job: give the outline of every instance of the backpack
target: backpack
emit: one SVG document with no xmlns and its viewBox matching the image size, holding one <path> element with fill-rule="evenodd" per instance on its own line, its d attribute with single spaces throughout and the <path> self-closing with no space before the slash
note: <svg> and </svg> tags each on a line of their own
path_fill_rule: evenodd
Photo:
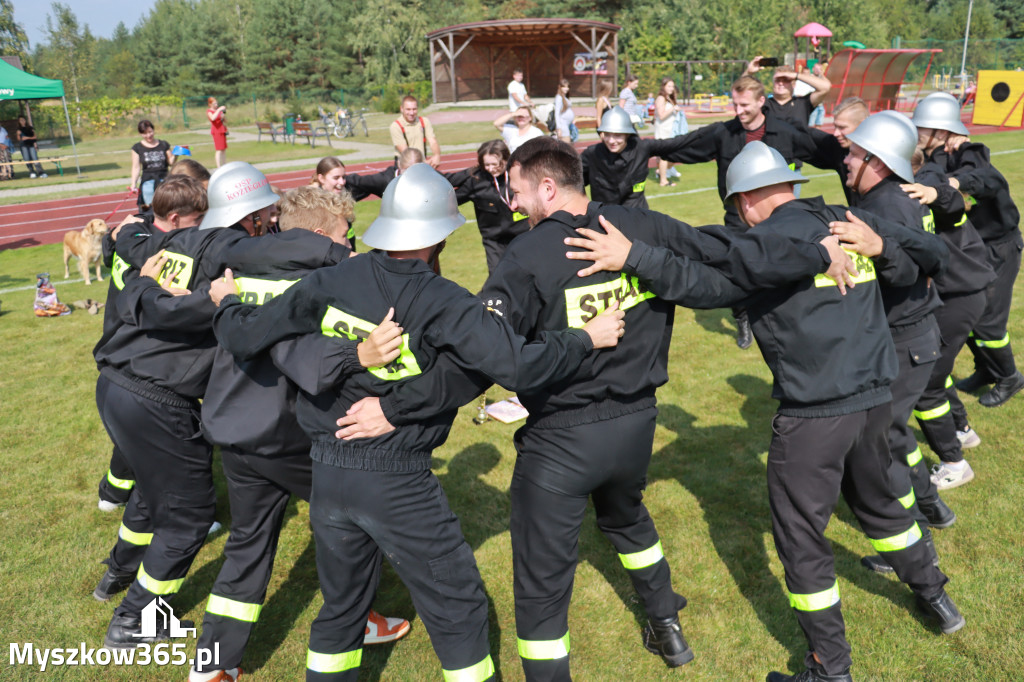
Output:
<svg viewBox="0 0 1024 682">
<path fill-rule="evenodd" d="M 556 134 L 556 120 L 555 107 L 553 106 L 549 113 L 546 121 L 546 125 L 548 129 L 551 134 Z"/>
</svg>

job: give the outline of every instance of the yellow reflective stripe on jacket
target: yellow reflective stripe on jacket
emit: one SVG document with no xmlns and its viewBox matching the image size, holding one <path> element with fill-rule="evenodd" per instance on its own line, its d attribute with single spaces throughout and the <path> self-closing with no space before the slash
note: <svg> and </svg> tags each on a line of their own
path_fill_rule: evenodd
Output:
<svg viewBox="0 0 1024 682">
<path fill-rule="evenodd" d="M 838 584 L 834 583 L 831 587 L 820 592 L 807 594 L 798 594 L 790 593 L 789 598 L 791 607 L 801 611 L 817 611 L 826 609 L 838 603 L 840 599 Z"/>
<path fill-rule="evenodd" d="M 632 190 L 633 193 L 641 193 L 645 191 L 646 179 L 640 182 L 633 185 Z"/>
<path fill-rule="evenodd" d="M 133 531 L 128 528 L 122 523 L 119 529 L 118 534 L 119 538 L 131 544 L 139 546 L 148 546 L 152 542 L 153 533 L 142 533 Z"/>
<path fill-rule="evenodd" d="M 272 280 L 244 277 L 238 277 L 234 280 L 241 302 L 247 304 L 261 305 L 282 294 L 299 280 Z"/>
<path fill-rule="evenodd" d="M 206 612 L 212 614 L 232 618 L 239 621 L 253 623 L 257 622 L 262 606 L 260 603 L 247 603 L 234 600 L 211 593 L 207 603 Z"/>
<path fill-rule="evenodd" d="M 851 257 L 858 272 L 857 276 L 852 278 L 856 284 L 872 281 L 877 279 L 874 263 L 870 258 L 846 249 L 842 249 Z M 837 283 L 830 277 L 824 273 L 816 274 L 814 282 L 816 288 L 837 286 Z"/>
<path fill-rule="evenodd" d="M 948 389 L 952 387 L 954 382 L 953 381 L 951 376 L 947 376 L 945 382 L 944 387 Z"/>
<path fill-rule="evenodd" d="M 787 167 L 792 171 L 796 172 L 796 162 L 791 162 L 793 163 L 789 163 Z"/>
<path fill-rule="evenodd" d="M 137 575 L 137 579 L 141 586 L 151 593 L 159 595 L 167 595 L 177 593 L 180 589 L 184 581 L 184 577 L 170 580 L 158 580 L 149 575 L 145 570 L 144 565 L 141 564 Z"/>
<path fill-rule="evenodd" d="M 965 210 L 960 220 L 958 222 L 954 224 L 954 227 L 959 227 L 966 223 L 966 222 L 968 220 L 968 216 Z"/>
<path fill-rule="evenodd" d="M 517 639 L 518 645 L 518 652 L 521 658 L 533 660 L 555 660 L 568 656 L 570 649 L 569 633 L 567 632 L 562 638 L 554 640 L 529 640 Z"/>
<path fill-rule="evenodd" d="M 135 486 L 135 481 L 130 479 L 122 479 L 118 478 L 108 469 L 107 475 L 106 477 L 108 482 L 115 487 L 124 490 L 130 490 Z"/>
<path fill-rule="evenodd" d="M 513 220 L 517 222 L 528 218 L 528 215 L 523 214 L 517 211 L 513 212 Z"/>
<path fill-rule="evenodd" d="M 639 552 L 618 555 L 624 567 L 629 570 L 638 570 L 652 565 L 664 558 L 661 541 L 659 540 L 655 545 Z"/>
<path fill-rule="evenodd" d="M 186 255 L 175 252 L 165 250 L 164 255 L 167 259 L 158 276 L 157 281 L 163 284 L 167 276 L 173 272 L 173 277 L 170 282 L 171 286 L 179 288 L 188 288 L 191 282 L 194 268 L 194 259 Z"/>
<path fill-rule="evenodd" d="M 915 495 L 912 487 L 908 494 L 897 499 L 904 508 L 909 509 L 915 504 Z"/>
<path fill-rule="evenodd" d="M 922 453 L 919 445 L 915 450 L 908 454 L 906 456 L 907 465 L 910 467 L 916 466 L 922 459 Z"/>
<path fill-rule="evenodd" d="M 979 347 L 990 348 L 996 349 L 997 348 L 1003 348 L 1009 344 L 1009 335 L 1008 332 L 1003 338 L 996 340 L 981 340 L 975 336 L 974 339 L 975 344 Z"/>
<path fill-rule="evenodd" d="M 123 290 L 125 285 L 124 280 L 124 274 L 132 267 L 128 263 L 115 253 L 112 260 L 111 271 L 111 279 L 113 280 L 115 287 L 119 290 Z"/>
<path fill-rule="evenodd" d="M 928 214 L 922 217 L 922 226 L 925 232 L 935 234 L 935 223 L 934 216 L 931 210 L 929 210 Z"/>
<path fill-rule="evenodd" d="M 356 650 L 337 654 L 324 654 L 308 650 L 306 668 L 312 671 L 322 673 L 336 673 L 359 667 L 361 662 L 362 648 Z"/>
<path fill-rule="evenodd" d="M 622 273 L 619 278 L 603 283 L 573 288 L 565 290 L 566 312 L 569 327 L 580 328 L 593 318 L 608 308 L 613 300 L 618 300 L 620 310 L 627 310 L 648 299 L 655 298 L 655 294 L 647 290 L 637 277 Z"/>
<path fill-rule="evenodd" d="M 445 682 L 483 682 L 494 676 L 495 670 L 492 658 L 489 654 L 486 658 L 474 665 L 462 669 L 454 670 L 442 670 L 443 674 L 443 678 Z"/>
<path fill-rule="evenodd" d="M 915 544 L 922 536 L 921 530 L 916 522 L 907 531 L 888 538 L 874 539 L 868 538 L 875 550 L 879 552 L 889 552 L 902 550 Z"/>
<path fill-rule="evenodd" d="M 328 306 L 327 310 L 321 322 L 321 331 L 324 335 L 332 337 L 342 337 L 360 341 L 366 338 L 378 325 L 358 318 L 332 306 Z M 410 335 L 406 333 L 402 335 L 402 344 L 399 357 L 384 367 L 374 367 L 366 370 L 381 380 L 397 380 L 421 374 L 421 370 L 415 357 L 410 348 Z"/>
<path fill-rule="evenodd" d="M 934 420 L 950 412 L 951 407 L 949 402 L 947 401 L 939 406 L 931 409 L 922 411 L 914 410 L 913 413 L 916 418 L 920 420 Z"/>
</svg>

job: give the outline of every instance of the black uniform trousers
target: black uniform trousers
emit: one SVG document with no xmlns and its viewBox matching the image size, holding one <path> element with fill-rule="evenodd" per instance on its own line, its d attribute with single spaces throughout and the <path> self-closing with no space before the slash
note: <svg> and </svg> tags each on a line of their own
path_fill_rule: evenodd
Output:
<svg viewBox="0 0 1024 682">
<path fill-rule="evenodd" d="M 482 242 L 485 253 L 488 273 L 493 272 L 501 259 L 508 245 L 519 234 L 502 234 L 495 237 L 482 237 Z"/>
<path fill-rule="evenodd" d="M 923 320 L 908 327 L 891 329 L 898 362 L 898 375 L 891 385 L 893 420 L 889 430 L 889 447 L 891 455 L 890 478 L 893 487 L 892 491 L 919 524 L 924 537 L 930 535 L 927 519 L 916 503 L 917 488 L 912 473 L 914 462 L 924 473 L 930 485 L 927 469 L 921 464 L 921 452 L 909 423 L 914 409 L 929 383 L 941 354 L 941 335 L 935 317 L 930 314 Z M 931 500 L 937 494 L 932 485 Z M 923 493 L 928 496 L 929 491 L 924 488 Z"/>
<path fill-rule="evenodd" d="M 670 572 L 655 526 L 642 500 L 652 448 L 657 409 L 652 406 L 633 413 L 584 424 L 553 424 L 549 427 L 526 426 L 516 431 L 515 442 L 518 455 L 511 485 L 511 537 L 513 553 L 515 609 L 519 652 L 527 680 L 570 680 L 568 616 L 578 554 L 578 539 L 589 497 L 593 500 L 599 529 L 612 542 L 651 618 L 675 617 L 686 601 L 672 590 Z"/>
<path fill-rule="evenodd" d="M 841 492 L 873 546 L 895 570 L 900 579 L 922 597 L 936 597 L 948 580 L 932 563 L 931 552 L 921 540 L 920 528 L 893 494 L 888 473 L 891 459 L 886 435 L 892 420 L 889 402 L 868 410 L 834 417 L 812 418 L 776 415 L 772 423 L 773 435 L 768 455 L 767 480 L 776 549 L 783 565 L 791 604 L 808 642 L 807 666 L 815 666 L 811 652 L 817 654 L 827 674 L 839 674 L 851 666 L 850 647 L 846 639 L 833 555 L 825 531 Z"/>
<path fill-rule="evenodd" d="M 312 463 L 307 450 L 273 457 L 249 454 L 221 446 L 221 461 L 226 480 L 232 518 L 230 534 L 224 548 L 225 561 L 212 588 L 197 649 L 213 650 L 215 643 L 219 643 L 220 656 L 216 666 L 195 666 L 199 672 L 215 669 L 231 669 L 239 666 L 251 633 L 258 619 L 272 572 L 279 536 L 289 498 L 294 495 L 306 501 L 310 499 L 312 480 Z"/>
<path fill-rule="evenodd" d="M 493 679 L 494 669 L 488 645 L 488 602 L 472 550 L 464 538 L 461 528 L 436 477 L 428 470 L 398 473 L 348 469 L 312 461 L 313 480 L 310 516 L 316 542 L 317 566 L 324 603 L 311 628 L 306 677 L 309 682 L 357 680 L 368 614 L 377 588 L 383 552 L 408 589 L 447 678 L 478 682 Z"/>
<path fill-rule="evenodd" d="M 199 404 L 141 382 L 124 379 L 116 382 L 101 374 L 97 386 L 97 403 L 100 415 L 111 439 L 124 454 L 137 479 L 126 514 L 147 515 L 152 537 L 141 558 L 136 579 L 115 611 L 116 616 L 137 616 L 156 596 L 168 597 L 179 591 L 192 562 L 202 546 L 214 517 L 216 497 L 212 479 L 211 464 L 212 449 L 202 436 L 199 423 Z M 135 390 L 129 390 L 124 384 L 134 385 Z M 119 549 L 115 545 L 111 559 Z"/>
<path fill-rule="evenodd" d="M 1017 371 L 1007 329 L 1012 299 L 1013 288 L 1020 268 L 1022 247 L 1020 234 L 1016 232 L 1014 238 L 986 244 L 989 263 L 995 271 L 996 279 L 988 286 L 985 307 L 968 341 L 968 345 L 975 357 L 975 370 L 994 382 L 1012 377 Z"/>
<path fill-rule="evenodd" d="M 115 444 L 112 450 L 108 470 L 99 483 L 99 499 L 118 504 L 125 504 L 129 498 L 135 482 L 134 475 L 123 454 Z"/>
<path fill-rule="evenodd" d="M 966 426 L 966 410 L 950 377 L 957 357 L 980 316 L 985 304 L 986 292 L 981 290 L 970 294 L 943 296 L 943 306 L 935 312 L 942 339 L 941 355 L 934 367 L 926 389 L 914 410 L 914 414 L 930 448 L 944 462 L 958 462 L 963 460 L 962 446 L 957 436 L 958 426 L 953 414 L 959 410 L 964 414 L 963 422 Z M 919 486 L 926 481 L 931 485 L 927 469 L 917 456 L 918 464 L 914 469 L 913 478 L 916 492 L 920 496 Z"/>
</svg>

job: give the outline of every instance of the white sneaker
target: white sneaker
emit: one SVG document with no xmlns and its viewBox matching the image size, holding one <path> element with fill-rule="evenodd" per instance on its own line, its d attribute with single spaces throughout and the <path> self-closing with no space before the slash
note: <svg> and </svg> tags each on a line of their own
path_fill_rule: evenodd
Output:
<svg viewBox="0 0 1024 682">
<path fill-rule="evenodd" d="M 38 176 L 41 178 L 47 178 L 48 176 L 45 172 L 41 174 Z"/>
<path fill-rule="evenodd" d="M 956 469 L 951 468 L 947 463 L 936 465 L 932 468 L 931 480 L 938 490 L 945 490 L 961 486 L 971 481 L 974 477 L 974 473 L 970 465 L 964 459 L 962 468 Z"/>
<path fill-rule="evenodd" d="M 219 521 L 214 521 L 208 530 L 208 536 L 211 536 L 216 533 L 222 529 L 222 525 Z"/>
<path fill-rule="evenodd" d="M 36 178 L 37 176 L 34 172 L 32 173 L 30 173 L 29 177 L 32 178 Z"/>
<path fill-rule="evenodd" d="M 125 506 L 123 503 L 121 504 L 102 499 L 98 499 L 98 507 L 100 511 L 107 512 L 111 512 L 115 511 L 120 508 Z"/>
<path fill-rule="evenodd" d="M 981 442 L 980 436 L 968 425 L 964 430 L 957 430 L 957 437 L 961 444 L 962 448 L 971 448 L 979 446 Z"/>
<path fill-rule="evenodd" d="M 410 625 L 406 619 L 385 617 L 375 611 L 371 610 L 369 614 L 365 632 L 364 645 L 379 644 L 395 641 L 406 635 L 410 629 Z"/>
</svg>

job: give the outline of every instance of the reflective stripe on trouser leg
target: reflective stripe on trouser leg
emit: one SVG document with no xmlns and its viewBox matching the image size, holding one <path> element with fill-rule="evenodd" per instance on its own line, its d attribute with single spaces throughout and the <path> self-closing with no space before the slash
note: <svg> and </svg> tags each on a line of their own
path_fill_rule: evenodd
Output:
<svg viewBox="0 0 1024 682">
<path fill-rule="evenodd" d="M 136 580 L 139 585 L 146 589 L 150 593 L 163 596 L 177 593 L 180 589 L 185 577 L 166 580 L 161 580 L 154 578 L 146 572 L 144 563 L 139 569 Z"/>
<path fill-rule="evenodd" d="M 356 650 L 335 654 L 318 653 L 311 650 L 307 650 L 307 660 L 306 665 L 307 671 L 326 674 L 341 673 L 349 670 L 358 669 L 361 663 L 362 648 Z"/>
<path fill-rule="evenodd" d="M 919 410 L 915 409 L 913 412 L 914 417 L 921 421 L 928 421 L 937 419 L 949 413 L 951 408 L 950 404 L 948 401 L 936 407 L 926 410 Z"/>
<path fill-rule="evenodd" d="M 803 594 L 797 594 L 790 592 L 789 597 L 790 606 L 799 611 L 818 611 L 829 608 L 840 602 L 840 596 L 837 582 L 834 582 L 829 588 L 815 593 Z"/>
<path fill-rule="evenodd" d="M 129 491 L 135 486 L 135 481 L 130 479 L 122 479 L 117 477 L 108 469 L 106 477 L 108 482 L 113 486 L 121 490 Z"/>
<path fill-rule="evenodd" d="M 1006 347 L 1010 341 L 1008 331 L 1002 338 L 991 340 L 983 340 L 974 335 L 974 341 L 977 347 L 981 348 L 996 349 Z"/>
<path fill-rule="evenodd" d="M 531 640 L 517 639 L 518 651 L 520 656 L 525 659 L 538 660 L 553 660 L 568 656 L 570 651 L 570 637 L 568 631 L 561 638 L 550 640 Z"/>
<path fill-rule="evenodd" d="M 262 607 L 261 603 L 247 603 L 230 599 L 212 593 L 208 599 L 206 613 L 222 616 L 249 623 L 257 622 Z"/>
<path fill-rule="evenodd" d="M 905 456 L 907 467 L 913 467 L 922 461 L 923 457 L 919 446 L 910 453 Z"/>
<path fill-rule="evenodd" d="M 873 538 L 868 538 L 875 550 L 879 552 L 892 552 L 905 549 L 916 543 L 921 537 L 921 531 L 916 521 L 907 531 L 890 537 L 877 539 Z"/>
<path fill-rule="evenodd" d="M 492 658 L 489 654 L 485 659 L 471 666 L 456 670 L 443 670 L 443 678 L 445 682 L 484 682 L 493 678 L 495 673 L 495 669 Z"/>
<path fill-rule="evenodd" d="M 638 552 L 627 554 L 619 554 L 620 560 L 625 568 L 629 570 L 639 570 L 651 566 L 664 558 L 660 539 L 655 545 L 644 550 Z"/>
<path fill-rule="evenodd" d="M 128 543 L 137 546 L 146 546 L 151 543 L 153 536 L 153 532 L 136 532 L 131 530 L 122 522 L 118 532 L 118 537 Z"/>
</svg>

